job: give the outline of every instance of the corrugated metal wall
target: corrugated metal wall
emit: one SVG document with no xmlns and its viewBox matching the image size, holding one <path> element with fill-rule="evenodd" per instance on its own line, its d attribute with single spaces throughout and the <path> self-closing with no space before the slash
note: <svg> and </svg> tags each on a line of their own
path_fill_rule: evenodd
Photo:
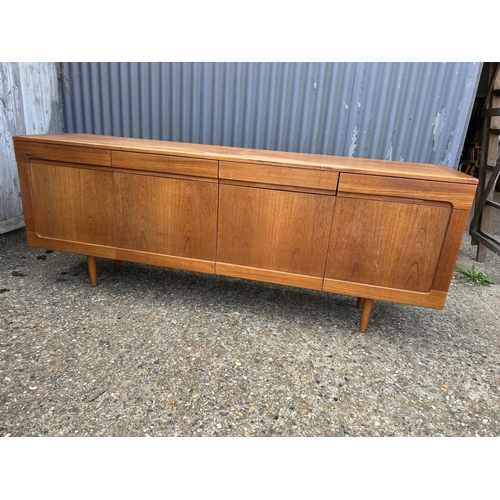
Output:
<svg viewBox="0 0 500 500">
<path fill-rule="evenodd" d="M 66 131 L 278 150 L 443 164 L 457 168 L 481 71 L 482 63 L 133 63 L 59 63 Z"/>
<path fill-rule="evenodd" d="M 25 62 L 19 63 L 9 62 L 0 64 L 0 234 L 11 231 L 24 226 L 23 214 L 17 167 L 12 138 L 15 135 L 62 132 L 62 120 L 56 63 L 45 63 L 41 62 L 31 63 Z"/>
</svg>

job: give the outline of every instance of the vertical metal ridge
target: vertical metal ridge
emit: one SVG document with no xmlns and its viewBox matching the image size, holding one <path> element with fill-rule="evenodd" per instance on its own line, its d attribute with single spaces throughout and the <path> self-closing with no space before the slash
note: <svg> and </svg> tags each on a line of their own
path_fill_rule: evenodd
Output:
<svg viewBox="0 0 500 500">
<path fill-rule="evenodd" d="M 59 63 L 65 126 L 67 132 L 82 132 L 232 146 L 443 164 L 457 166 L 470 116 L 482 63 L 356 63 L 278 62 L 255 63 L 173 62 L 81 63 Z"/>
</svg>

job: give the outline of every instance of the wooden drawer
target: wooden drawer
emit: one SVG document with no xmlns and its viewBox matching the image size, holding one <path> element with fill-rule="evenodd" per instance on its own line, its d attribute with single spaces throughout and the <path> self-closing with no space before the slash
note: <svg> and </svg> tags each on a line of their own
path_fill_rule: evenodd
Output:
<svg viewBox="0 0 500 500">
<path fill-rule="evenodd" d="M 18 162 L 27 162 L 33 159 L 40 160 L 44 160 L 102 166 L 111 166 L 111 161 L 109 149 L 105 149 L 67 145 L 53 144 L 38 142 L 16 140 L 16 158 Z"/>
<path fill-rule="evenodd" d="M 434 201 L 450 203 L 456 209 L 470 210 L 476 186 L 471 184 L 419 180 L 346 173 L 341 173 L 339 183 L 338 194 L 348 196 L 363 197 L 363 195 L 393 198 L 406 198 L 416 200 Z"/>
<path fill-rule="evenodd" d="M 217 180 L 218 172 L 218 161 L 175 156 L 141 153 L 118 151 L 112 151 L 112 166 L 118 168 L 129 169 L 178 175 L 191 177 L 202 178 Z"/>
<path fill-rule="evenodd" d="M 327 168 L 319 168 L 311 169 L 281 165 L 274 165 L 251 163 L 245 163 L 221 161 L 220 163 L 219 176 L 222 181 L 235 181 L 254 184 L 266 184 L 276 186 L 284 186 L 324 191 L 331 191 L 336 192 L 339 174 L 335 171 Z"/>
</svg>

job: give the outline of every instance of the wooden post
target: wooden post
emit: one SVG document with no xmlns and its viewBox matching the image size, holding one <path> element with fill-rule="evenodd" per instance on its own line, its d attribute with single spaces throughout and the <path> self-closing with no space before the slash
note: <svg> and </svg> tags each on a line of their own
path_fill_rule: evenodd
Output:
<svg viewBox="0 0 500 500">
<path fill-rule="evenodd" d="M 90 281 L 92 286 L 95 287 L 97 284 L 97 270 L 96 257 L 94 256 L 87 256 L 87 262 Z"/>
<path fill-rule="evenodd" d="M 120 270 L 121 268 L 121 261 L 119 260 L 115 260 L 115 268 L 116 270 Z"/>
<path fill-rule="evenodd" d="M 372 308 L 372 307 L 374 300 L 365 298 L 363 301 L 361 316 L 360 325 L 360 332 L 363 333 L 365 332 L 368 322 Z"/>
</svg>

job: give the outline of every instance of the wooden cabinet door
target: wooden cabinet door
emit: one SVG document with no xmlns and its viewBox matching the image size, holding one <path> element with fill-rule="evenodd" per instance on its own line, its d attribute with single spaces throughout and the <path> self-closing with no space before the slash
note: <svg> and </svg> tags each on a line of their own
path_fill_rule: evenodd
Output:
<svg viewBox="0 0 500 500">
<path fill-rule="evenodd" d="M 118 258 L 191 270 L 214 273 L 217 215 L 217 184 L 213 183 L 126 173 L 114 173 L 116 200 L 117 236 Z"/>
<path fill-rule="evenodd" d="M 452 210 L 451 205 L 437 202 L 390 199 L 368 199 L 339 196 L 334 217 L 325 276 L 325 285 L 331 280 L 372 285 L 379 287 L 412 291 L 426 293 L 431 291 Z M 335 290 L 326 286 L 331 291 Z"/>
<path fill-rule="evenodd" d="M 29 171 L 33 201 L 36 233 L 40 237 L 99 245 L 111 247 L 115 246 L 115 226 L 113 192 L 113 180 L 111 171 L 89 168 L 82 168 L 55 163 L 32 161 L 29 165 Z"/>
<path fill-rule="evenodd" d="M 321 289 L 335 199 L 334 196 L 220 184 L 217 263 L 216 271 L 221 274 L 316 289 Z"/>
</svg>

